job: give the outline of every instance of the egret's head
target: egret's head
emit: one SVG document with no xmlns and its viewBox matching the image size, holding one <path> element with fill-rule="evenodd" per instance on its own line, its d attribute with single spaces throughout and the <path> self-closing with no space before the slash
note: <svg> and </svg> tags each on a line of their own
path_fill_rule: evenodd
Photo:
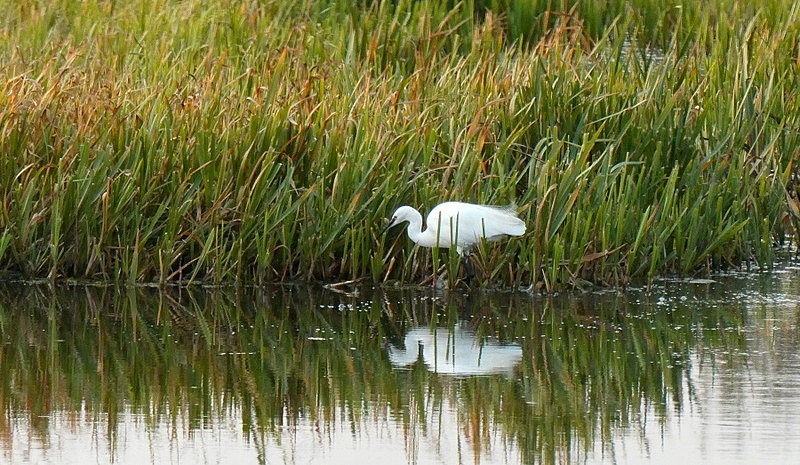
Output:
<svg viewBox="0 0 800 465">
<path fill-rule="evenodd" d="M 391 218 L 389 222 L 382 232 L 382 233 L 394 226 L 401 224 L 410 220 L 414 215 L 414 214 L 418 214 L 415 209 L 409 206 L 401 206 L 396 209 Z"/>
</svg>

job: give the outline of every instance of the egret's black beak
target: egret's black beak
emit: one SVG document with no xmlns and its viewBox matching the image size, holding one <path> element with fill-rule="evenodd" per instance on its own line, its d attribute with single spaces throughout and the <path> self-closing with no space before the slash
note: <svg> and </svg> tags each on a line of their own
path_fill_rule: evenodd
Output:
<svg viewBox="0 0 800 465">
<path fill-rule="evenodd" d="M 396 217 L 392 217 L 388 224 L 384 227 L 380 233 L 380 235 L 382 235 L 388 230 L 395 225 Z"/>
</svg>

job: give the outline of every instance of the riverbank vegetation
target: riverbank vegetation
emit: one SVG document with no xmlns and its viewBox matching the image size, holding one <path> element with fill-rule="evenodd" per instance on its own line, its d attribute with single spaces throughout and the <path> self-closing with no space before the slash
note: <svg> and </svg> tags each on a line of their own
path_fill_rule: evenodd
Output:
<svg viewBox="0 0 800 465">
<path fill-rule="evenodd" d="M 417 250 L 403 234 L 378 235 L 392 209 L 405 203 L 427 210 L 444 199 L 517 206 L 530 232 L 523 238 L 479 248 L 480 285 L 534 285 L 551 291 L 588 282 L 609 286 L 671 273 L 689 275 L 748 262 L 769 266 L 777 245 L 794 235 L 794 173 L 800 137 L 798 7 L 791 1 L 770 0 L 751 5 L 740 2 L 556 1 L 248 1 L 154 0 L 83 2 L 68 0 L 29 2 L 0 0 L 0 255 L 0 266 L 7 275 L 139 282 L 250 283 L 304 279 L 420 280 L 439 267 L 429 250 Z"/>
</svg>

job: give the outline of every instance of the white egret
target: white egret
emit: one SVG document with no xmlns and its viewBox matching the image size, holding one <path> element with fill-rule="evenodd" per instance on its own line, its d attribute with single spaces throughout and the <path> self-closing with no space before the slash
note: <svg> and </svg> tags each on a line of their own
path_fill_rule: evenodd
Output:
<svg viewBox="0 0 800 465">
<path fill-rule="evenodd" d="M 396 225 L 408 222 L 408 237 L 420 246 L 446 248 L 455 247 L 460 256 L 465 256 L 473 246 L 481 240 L 495 241 L 507 236 L 522 236 L 526 230 L 526 225 L 515 213 L 511 207 L 507 208 L 458 202 L 444 202 L 433 208 L 427 218 L 427 228 L 422 231 L 422 215 L 411 206 L 402 206 L 396 209 L 384 231 Z"/>
</svg>

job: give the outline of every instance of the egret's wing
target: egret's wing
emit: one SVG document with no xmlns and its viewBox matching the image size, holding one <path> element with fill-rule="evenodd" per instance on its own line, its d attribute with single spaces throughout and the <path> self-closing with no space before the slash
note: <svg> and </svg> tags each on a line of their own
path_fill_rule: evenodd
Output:
<svg viewBox="0 0 800 465">
<path fill-rule="evenodd" d="M 519 236 L 524 234 L 526 230 L 526 226 L 524 222 L 517 217 L 513 207 L 506 208 L 486 205 L 475 205 L 474 208 L 468 209 L 459 218 L 459 228 L 465 227 L 471 230 L 472 225 L 476 225 L 480 228 L 477 232 L 480 237 L 493 238 L 505 235 L 514 236 Z"/>
<path fill-rule="evenodd" d="M 525 223 L 516 216 L 513 207 L 502 207 L 454 202 L 445 202 L 434 208 L 427 217 L 427 226 L 432 233 L 437 232 L 440 246 L 446 247 L 457 238 L 457 242 L 463 246 L 469 246 L 482 238 L 493 240 L 506 236 L 516 236 L 523 235 L 526 230 Z"/>
</svg>

